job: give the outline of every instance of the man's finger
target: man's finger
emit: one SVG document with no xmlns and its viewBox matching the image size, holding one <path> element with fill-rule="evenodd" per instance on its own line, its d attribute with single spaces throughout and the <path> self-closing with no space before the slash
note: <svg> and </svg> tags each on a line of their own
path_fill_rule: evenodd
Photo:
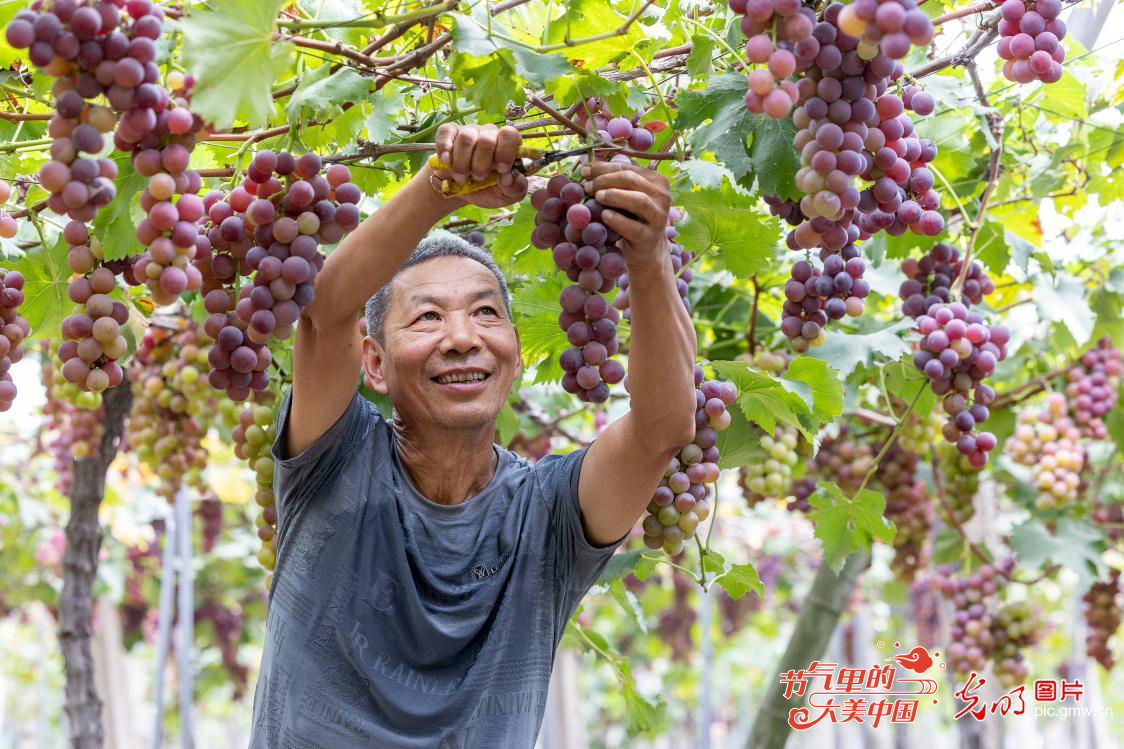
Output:
<svg viewBox="0 0 1124 749">
<path fill-rule="evenodd" d="M 584 181 L 583 186 L 589 192 L 595 192 L 602 189 L 615 188 L 648 192 L 652 189 L 650 181 L 635 171 L 627 170 L 621 170 L 600 175 Z"/>
<path fill-rule="evenodd" d="M 470 166 L 473 177 L 479 180 L 487 177 L 492 171 L 495 160 L 496 141 L 498 136 L 498 130 L 492 126 L 479 127 L 477 140 L 474 146 Z"/>
<path fill-rule="evenodd" d="M 458 127 L 456 123 L 445 123 L 439 127 L 435 139 L 436 152 L 440 160 L 446 163 L 450 162 L 452 154 L 452 146 L 456 138 Z"/>
<path fill-rule="evenodd" d="M 611 208 L 605 208 L 602 213 L 601 220 L 606 226 L 619 234 L 623 238 L 630 241 L 643 236 L 648 231 L 648 227 L 642 222 L 629 218 L 619 211 Z M 617 245 L 620 246 L 620 240 Z"/>
<path fill-rule="evenodd" d="M 472 155 L 479 133 L 478 128 L 472 124 L 460 128 L 452 147 L 451 163 L 455 178 L 459 182 L 464 182 L 470 172 Z"/>
<path fill-rule="evenodd" d="M 666 221 L 666 215 L 649 195 L 643 192 L 613 188 L 596 191 L 594 198 L 600 203 L 610 209 L 616 209 L 630 212 L 643 222 L 652 227 L 661 227 Z"/>
<path fill-rule="evenodd" d="M 510 171 L 522 140 L 520 132 L 515 127 L 508 125 L 499 129 L 495 155 L 495 170 L 502 174 Z"/>
</svg>

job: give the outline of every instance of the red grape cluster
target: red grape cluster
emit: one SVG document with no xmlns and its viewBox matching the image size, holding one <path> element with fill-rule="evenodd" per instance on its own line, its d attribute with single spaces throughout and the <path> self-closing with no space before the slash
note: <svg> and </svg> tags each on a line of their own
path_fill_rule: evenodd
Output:
<svg viewBox="0 0 1124 749">
<path fill-rule="evenodd" d="M 875 476 L 886 492 L 885 516 L 895 524 L 897 532 L 894 538 L 895 555 L 890 565 L 905 579 L 912 579 L 918 570 L 926 565 L 930 554 L 929 538 L 935 519 L 933 502 L 926 492 L 923 484 L 916 479 L 917 454 L 906 450 L 895 443 L 884 456 L 877 469 Z"/>
<path fill-rule="evenodd" d="M 207 491 L 200 473 L 207 465 L 207 452 L 202 444 L 210 416 L 214 413 L 215 401 L 200 372 L 206 364 L 210 341 L 193 321 L 178 333 L 152 327 L 147 331 L 132 359 L 128 373 L 134 395 L 132 410 L 127 421 L 127 438 L 139 460 L 150 468 L 162 482 L 156 492 L 172 503 L 178 489 L 185 482 L 202 491 Z"/>
<path fill-rule="evenodd" d="M 788 506 L 789 511 L 809 512 L 812 508 L 809 499 L 816 489 L 817 479 L 834 482 L 843 492 L 849 494 L 858 490 L 874 462 L 874 452 L 870 443 L 853 439 L 847 425 L 842 425 L 837 435 L 823 437 L 817 454 L 805 465 L 805 478 L 797 480 L 789 492 L 793 497 Z"/>
<path fill-rule="evenodd" d="M 20 315 L 18 309 L 24 300 L 23 288 L 25 280 L 20 272 L 0 267 L 0 412 L 9 410 L 17 394 L 15 385 L 9 372 L 11 365 L 21 360 L 24 352 L 21 344 L 31 331 L 27 319 Z"/>
<path fill-rule="evenodd" d="M 662 549 L 673 556 L 683 550 L 683 542 L 692 538 L 699 524 L 709 516 L 711 510 L 708 485 L 719 478 L 717 435 L 729 426 L 732 418 L 727 407 L 736 400 L 738 393 L 732 384 L 716 380 L 705 380 L 702 367 L 694 365 L 694 377 L 697 407 L 695 416 L 696 428 L 694 439 L 671 460 L 647 510 L 649 514 L 643 519 L 644 543 L 649 549 Z"/>
<path fill-rule="evenodd" d="M 1037 80 L 1047 83 L 1057 82 L 1062 76 L 1062 63 L 1065 59 L 1065 51 L 1060 42 L 1066 36 L 1066 25 L 1058 16 L 1062 9 L 1061 0 L 1032 0 L 1029 5 L 1022 0 L 1005 0 L 1000 7 L 1001 17 L 998 28 L 1000 38 L 997 49 L 1000 58 L 1004 60 L 1002 71 L 1005 77 L 1012 82 L 1027 83 Z"/>
<path fill-rule="evenodd" d="M 1041 610 L 1027 601 L 1011 602 L 1000 605 L 996 598 L 1004 574 L 1008 574 L 1013 565 L 1009 560 L 1000 568 L 984 564 L 973 576 L 954 578 L 950 568 L 943 566 L 937 572 L 936 583 L 944 595 L 951 600 L 955 608 L 947 654 L 954 673 L 961 677 L 982 672 L 988 659 L 993 663 L 1000 686 L 1010 688 L 1024 681 L 1029 674 L 1029 668 L 1020 650 L 1039 641 L 1044 632 Z"/>
<path fill-rule="evenodd" d="M 1085 451 L 1081 441 L 1081 431 L 1067 415 L 1068 406 L 1065 396 L 1059 392 L 1048 395 L 1046 407 L 1040 409 L 1032 407 L 1019 412 L 1014 435 L 1006 442 L 1006 451 L 1014 461 L 1031 468 L 1035 488 L 1040 492 L 1035 505 L 1040 509 L 1048 509 L 1076 502 L 1082 487 L 1080 474 L 1085 464 Z"/>
<path fill-rule="evenodd" d="M 1108 433 L 1103 417 L 1114 408 L 1118 400 L 1121 375 L 1124 370 L 1124 360 L 1108 338 L 1103 338 L 1092 348 L 1084 353 L 1078 361 L 1066 371 L 1066 392 L 1069 398 L 1072 416 L 1084 436 L 1097 440 L 1107 439 Z"/>
<path fill-rule="evenodd" d="M 942 406 L 948 418 L 942 430 L 943 435 L 976 468 L 987 464 L 988 454 L 997 444 L 994 434 L 976 429 L 990 417 L 988 407 L 995 397 L 994 390 L 981 382 L 993 372 L 997 363 L 1005 358 L 1009 331 L 1002 325 L 986 325 L 982 316 L 956 301 L 950 304 L 938 303 L 929 306 L 927 313 L 918 317 L 916 329 L 921 337 L 915 344 L 914 365 L 929 378 L 932 391 L 943 398 Z"/>
<path fill-rule="evenodd" d="M 684 248 L 679 244 L 673 241 L 680 233 L 673 225 L 683 219 L 683 215 L 680 209 L 673 206 L 669 212 L 666 233 L 673 272 L 676 276 L 677 289 L 687 311 L 691 312 L 691 305 L 688 295 L 689 285 L 694 276 L 689 264 L 694 257 L 694 253 Z M 617 280 L 620 290 L 614 299 L 613 304 L 620 311 L 625 319 L 631 320 L 630 303 L 628 289 L 628 274 L 624 271 Z"/>
<path fill-rule="evenodd" d="M 256 519 L 257 532 L 262 544 L 257 560 L 268 570 L 273 571 L 276 559 L 276 525 L 277 519 L 275 499 L 272 487 L 274 462 L 270 453 L 272 443 L 275 438 L 276 406 L 262 403 L 240 405 L 226 401 L 219 407 L 230 426 L 235 456 L 246 461 L 255 474 L 256 485 L 255 502 L 261 509 Z"/>
<path fill-rule="evenodd" d="M 59 396 L 59 380 L 54 369 L 54 356 L 48 344 L 43 344 L 41 377 L 46 393 L 46 402 L 43 408 L 45 419 L 40 428 L 47 434 L 46 445 L 53 459 L 56 476 L 56 488 L 64 495 L 69 495 L 73 475 L 72 470 L 72 460 L 89 457 L 97 450 L 103 435 L 104 413 L 99 401 L 88 408 L 77 405 Z"/>
<path fill-rule="evenodd" d="M 907 55 L 911 46 L 927 46 L 933 38 L 934 28 L 928 16 L 917 8 L 918 3 L 913 0 L 855 0 L 851 4 L 844 7 L 838 16 L 838 25 L 843 32 L 860 39 L 856 51 L 865 59 L 871 59 L 879 52 L 889 58 L 899 60 Z"/>
<path fill-rule="evenodd" d="M 731 10 L 742 15 L 740 26 L 747 39 L 745 47 L 746 58 L 750 63 L 765 66 L 752 69 L 748 76 L 748 91 L 745 97 L 746 108 L 751 112 L 759 114 L 763 113 L 774 119 L 786 119 L 799 98 L 796 84 L 788 79 L 799 69 L 806 68 L 816 60 L 820 47 L 812 32 L 817 20 L 815 11 L 798 0 L 728 0 Z"/>
<path fill-rule="evenodd" d="M 195 513 L 201 520 L 202 549 L 204 553 L 210 553 L 223 530 L 223 503 L 218 497 L 213 496 L 205 497 L 196 505 Z"/>
<path fill-rule="evenodd" d="M 0 238 L 11 238 L 17 235 L 18 229 L 17 224 L 14 218 L 0 208 Z M 11 197 L 11 186 L 5 181 L 0 179 L 0 206 L 6 204 Z"/>
<path fill-rule="evenodd" d="M 120 329 L 128 321 L 128 311 L 123 303 L 114 301 L 108 296 L 118 284 L 113 271 L 103 266 L 96 266 L 85 275 L 72 279 L 68 285 L 68 297 L 79 306 L 77 311 L 63 320 L 60 329 L 65 340 L 58 348 L 63 377 L 80 389 L 98 393 L 121 382 L 124 372 L 117 361 L 128 353 L 128 344 Z M 86 236 L 86 226 L 80 222 L 70 221 L 63 233 L 76 240 L 79 234 Z M 72 246 L 71 255 L 82 245 Z"/>
<path fill-rule="evenodd" d="M 902 312 L 915 319 L 921 316 L 933 305 L 952 301 L 951 286 L 963 270 L 963 261 L 959 256 L 958 249 L 947 244 L 937 243 L 920 259 L 908 258 L 903 261 L 901 268 L 908 279 L 901 284 L 899 293 L 903 303 Z M 994 284 L 980 265 L 973 261 L 966 272 L 960 300 L 964 305 L 981 304 L 983 297 L 995 291 Z"/>
<path fill-rule="evenodd" d="M 578 106 L 574 120 L 583 127 L 594 129 L 601 140 L 605 142 L 614 142 L 637 151 L 645 151 L 652 147 L 654 140 L 653 132 L 646 127 L 639 125 L 637 117 L 630 118 L 621 116 L 614 116 L 602 99 L 590 98 Z M 633 163 L 630 158 L 623 154 L 615 154 L 607 160 L 624 163 Z"/>
<path fill-rule="evenodd" d="M 1121 594 L 1121 572 L 1113 568 L 1107 580 L 1095 582 L 1084 596 L 1084 613 L 1087 628 L 1086 639 L 1086 651 L 1089 657 L 1096 659 L 1106 670 L 1112 670 L 1115 660 L 1109 641 L 1116 632 L 1120 630 L 1124 617 L 1124 598 Z"/>
<path fill-rule="evenodd" d="M 226 606 L 208 597 L 195 609 L 194 620 L 197 624 L 205 620 L 210 621 L 212 633 L 220 651 L 222 662 L 234 686 L 232 698 L 239 701 L 243 698 L 250 670 L 238 660 L 238 651 L 244 637 L 245 619 L 241 609 L 237 607 Z"/>
<path fill-rule="evenodd" d="M 807 216 L 801 211 L 799 202 L 788 199 L 782 199 L 778 195 L 763 195 L 763 199 L 769 207 L 771 214 L 779 217 L 788 224 L 795 227 L 807 220 Z"/>
<path fill-rule="evenodd" d="M 803 352 L 825 340 L 824 328 L 829 320 L 838 320 L 846 316 L 856 317 L 862 314 L 865 306 L 864 300 L 870 291 L 869 283 L 863 278 L 865 263 L 854 244 L 848 244 L 838 252 L 821 248 L 822 270 L 806 260 L 797 261 L 792 268 L 784 289 L 786 299 L 782 307 L 781 329 L 795 352 Z"/>
<path fill-rule="evenodd" d="M 620 236 L 600 222 L 602 207 L 594 198 L 587 198 L 581 184 L 564 175 L 554 175 L 545 187 L 534 192 L 531 197 L 532 206 L 536 209 L 536 227 L 531 238 L 533 246 L 542 249 L 551 248 L 555 264 L 575 283 L 563 289 L 560 296 L 561 308 L 559 324 L 571 345 L 558 358 L 564 372 L 561 383 L 566 392 L 577 395 L 585 402 L 601 403 L 607 400 L 610 386 L 621 381 L 626 373 L 620 362 L 612 358 L 619 346 L 616 331 L 621 315 L 602 295 L 611 292 L 625 270 L 624 256 L 615 243 Z"/>
</svg>

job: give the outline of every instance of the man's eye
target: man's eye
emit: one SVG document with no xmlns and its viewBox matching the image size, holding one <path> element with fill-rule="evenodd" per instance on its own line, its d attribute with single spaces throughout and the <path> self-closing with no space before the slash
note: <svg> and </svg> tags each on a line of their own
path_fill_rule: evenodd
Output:
<svg viewBox="0 0 1124 749">
<path fill-rule="evenodd" d="M 490 306 L 484 306 L 480 308 L 479 307 L 478 312 L 487 312 L 495 316 L 498 316 L 498 312 L 494 308 Z"/>
<path fill-rule="evenodd" d="M 438 319 L 437 313 L 433 311 L 428 311 L 421 314 L 418 318 L 418 320 L 434 320 Z"/>
</svg>

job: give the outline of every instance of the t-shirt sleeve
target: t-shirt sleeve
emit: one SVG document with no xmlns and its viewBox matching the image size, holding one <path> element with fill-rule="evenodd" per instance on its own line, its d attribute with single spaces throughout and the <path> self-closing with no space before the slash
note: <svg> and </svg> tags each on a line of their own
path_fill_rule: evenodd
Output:
<svg viewBox="0 0 1124 749">
<path fill-rule="evenodd" d="M 324 434 L 298 454 L 286 457 L 287 452 L 285 448 L 291 407 L 292 391 L 291 385 L 283 397 L 277 416 L 277 433 L 271 448 L 271 454 L 274 460 L 274 490 L 279 529 L 312 498 L 327 479 L 340 473 L 346 460 L 354 451 L 369 426 L 382 417 L 357 390 L 352 400 L 341 416 Z"/>
<path fill-rule="evenodd" d="M 628 532 L 615 541 L 603 546 L 594 545 L 587 536 L 582 523 L 578 491 L 581 466 L 588 447 L 563 456 L 548 456 L 538 463 L 540 488 L 549 506 L 555 543 L 561 564 L 560 569 L 569 571 L 568 577 L 560 582 L 562 586 L 564 619 L 568 619 L 582 598 L 598 577 L 619 545 L 627 538 Z"/>
</svg>

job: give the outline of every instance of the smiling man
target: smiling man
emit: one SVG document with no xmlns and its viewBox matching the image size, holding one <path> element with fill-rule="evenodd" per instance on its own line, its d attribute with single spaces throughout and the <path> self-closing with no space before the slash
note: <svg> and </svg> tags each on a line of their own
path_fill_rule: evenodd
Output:
<svg viewBox="0 0 1124 749">
<path fill-rule="evenodd" d="M 495 209 L 523 199 L 527 179 L 512 168 L 521 137 L 513 127 L 448 125 L 437 132 L 438 153 L 452 168 L 435 176 L 462 180 L 499 172 L 498 185 L 462 198 L 446 199 L 431 189 L 428 165 L 335 249 L 317 279 L 316 298 L 299 321 L 291 387 L 280 407 L 275 445 L 278 549 L 263 658 L 255 696 L 251 747 L 294 749 L 370 747 L 532 747 L 541 722 L 553 659 L 567 620 L 652 497 L 671 456 L 694 436 L 694 330 L 677 291 L 664 233 L 671 195 L 665 177 L 638 167 L 600 162 L 584 169 L 588 186 L 605 207 L 602 221 L 618 234 L 629 275 L 632 318 L 629 355 L 630 411 L 608 426 L 589 448 L 532 463 L 494 444 L 496 421 L 520 367 L 520 344 L 505 280 L 488 253 L 444 232 L 424 237 L 439 220 L 466 203 Z M 389 397 L 395 414 L 389 422 L 355 391 L 359 366 L 375 389 Z M 368 337 L 359 338 L 354 320 L 365 303 Z"/>
</svg>

